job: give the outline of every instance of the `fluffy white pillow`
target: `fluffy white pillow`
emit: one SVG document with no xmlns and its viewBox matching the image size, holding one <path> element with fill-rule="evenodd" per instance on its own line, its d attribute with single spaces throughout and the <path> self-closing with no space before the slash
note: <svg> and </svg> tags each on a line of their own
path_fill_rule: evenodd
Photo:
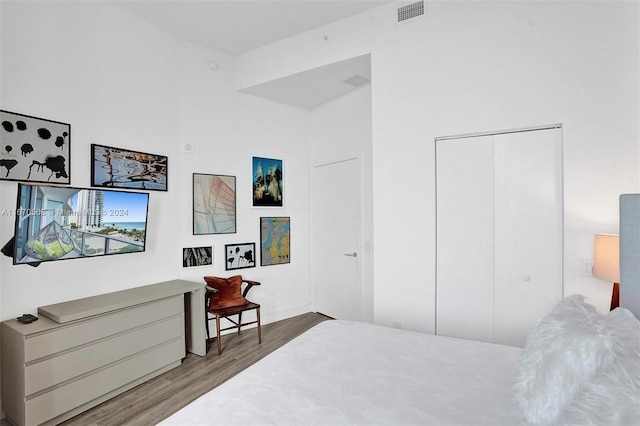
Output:
<svg viewBox="0 0 640 426">
<path fill-rule="evenodd" d="M 514 399 L 517 406 L 529 422 L 550 424 L 561 420 L 565 408 L 588 382 L 594 378 L 599 370 L 613 362 L 612 337 L 605 325 L 604 315 L 598 313 L 594 307 L 584 302 L 584 296 L 574 295 L 563 299 L 540 323 L 529 335 L 519 362 L 519 372 L 514 386 L 515 394 Z"/>
<path fill-rule="evenodd" d="M 571 403 L 567 406 L 565 419 L 568 424 L 591 425 L 640 425 L 640 323 L 631 312 L 623 308 L 617 308 L 606 316 L 604 322 L 614 338 L 613 342 L 614 362 L 604 367 L 591 382 L 584 386 Z"/>
</svg>

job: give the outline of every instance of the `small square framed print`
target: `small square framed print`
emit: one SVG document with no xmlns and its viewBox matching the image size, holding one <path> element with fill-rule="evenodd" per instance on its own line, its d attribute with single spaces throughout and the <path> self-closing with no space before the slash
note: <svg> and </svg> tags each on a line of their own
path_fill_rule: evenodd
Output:
<svg viewBox="0 0 640 426">
<path fill-rule="evenodd" d="M 211 266 L 213 263 L 213 246 L 204 246 L 202 247 L 193 247 L 183 248 L 183 267 Z"/>
<path fill-rule="evenodd" d="M 225 270 L 232 270 L 248 268 L 252 268 L 256 266 L 255 255 L 255 243 L 251 242 L 252 243 L 230 244 L 225 244 Z"/>
</svg>

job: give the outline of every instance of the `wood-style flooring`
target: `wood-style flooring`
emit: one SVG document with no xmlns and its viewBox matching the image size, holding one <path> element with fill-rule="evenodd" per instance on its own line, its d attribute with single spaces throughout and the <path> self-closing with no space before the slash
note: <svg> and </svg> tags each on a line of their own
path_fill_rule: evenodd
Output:
<svg viewBox="0 0 640 426">
<path fill-rule="evenodd" d="M 189 353 L 181 365 L 159 376 L 66 421 L 62 425 L 69 426 L 154 425 L 207 392 L 221 384 L 233 376 L 315 325 L 330 318 L 316 313 L 308 313 L 262 326 L 262 345 L 257 343 L 257 328 L 242 330 L 241 334 L 234 333 L 221 336 L 223 354 L 218 357 L 215 338 L 210 341 L 206 357 L 201 357 Z"/>
</svg>

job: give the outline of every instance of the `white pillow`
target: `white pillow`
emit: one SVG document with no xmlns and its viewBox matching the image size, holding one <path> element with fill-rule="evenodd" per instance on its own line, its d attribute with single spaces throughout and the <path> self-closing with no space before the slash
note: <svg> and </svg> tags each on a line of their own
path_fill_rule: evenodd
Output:
<svg viewBox="0 0 640 426">
<path fill-rule="evenodd" d="M 580 391 L 566 409 L 566 420 L 567 424 L 592 425 L 640 425 L 640 323 L 631 312 L 623 308 L 617 308 L 605 317 L 605 324 L 614 337 L 613 350 L 615 357 L 614 362 L 601 369 L 597 376 Z"/>
<path fill-rule="evenodd" d="M 563 299 L 538 325 L 529 335 L 519 362 L 519 372 L 514 387 L 515 392 L 514 401 L 529 423 L 554 423 L 561 420 L 565 408 L 588 382 L 594 378 L 600 369 L 611 364 L 614 359 L 612 337 L 605 325 L 605 316 L 598 313 L 594 307 L 584 302 L 584 296 L 574 295 Z"/>
</svg>

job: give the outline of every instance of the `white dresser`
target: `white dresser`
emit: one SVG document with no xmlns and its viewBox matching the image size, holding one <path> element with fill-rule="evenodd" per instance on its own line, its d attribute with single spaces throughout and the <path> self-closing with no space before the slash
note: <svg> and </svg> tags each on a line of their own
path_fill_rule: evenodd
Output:
<svg viewBox="0 0 640 426">
<path fill-rule="evenodd" d="M 2 322 L 2 403 L 8 419 L 17 425 L 57 424 L 180 364 L 188 350 L 202 356 L 206 351 L 204 327 L 204 284 L 179 280 L 165 282 L 38 308 L 39 320 L 29 324 L 23 324 L 16 320 Z"/>
</svg>

